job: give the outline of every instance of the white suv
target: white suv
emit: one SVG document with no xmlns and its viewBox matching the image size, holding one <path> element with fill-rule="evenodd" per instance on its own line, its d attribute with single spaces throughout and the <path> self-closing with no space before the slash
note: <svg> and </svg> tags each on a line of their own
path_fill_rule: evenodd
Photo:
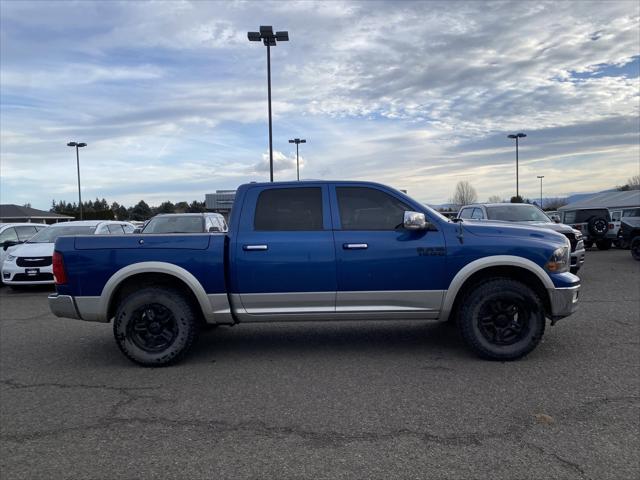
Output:
<svg viewBox="0 0 640 480">
<path fill-rule="evenodd" d="M 135 227 L 127 222 L 94 220 L 96 221 L 76 221 L 54 224 L 39 232 L 24 243 L 15 247 L 8 251 L 2 265 L 2 282 L 12 287 L 48 284 L 54 284 L 52 268 L 52 258 L 56 239 L 61 236 L 103 234 L 107 235 L 133 233 Z"/>
</svg>

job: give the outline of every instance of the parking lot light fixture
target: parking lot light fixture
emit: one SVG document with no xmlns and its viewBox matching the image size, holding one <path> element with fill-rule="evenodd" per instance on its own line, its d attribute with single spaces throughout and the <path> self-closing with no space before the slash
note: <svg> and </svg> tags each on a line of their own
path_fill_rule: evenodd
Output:
<svg viewBox="0 0 640 480">
<path fill-rule="evenodd" d="M 300 180 L 299 169 L 299 144 L 304 143 L 306 143 L 306 139 L 302 139 L 296 138 L 295 139 L 291 139 L 290 138 L 289 143 L 295 143 L 296 145 L 296 152 L 297 172 L 297 178 L 298 182 Z"/>
<path fill-rule="evenodd" d="M 542 186 L 544 175 L 540 176 L 537 176 L 538 179 L 540 179 L 540 209 L 542 209 L 543 208 L 542 201 L 543 203 Z"/>
<path fill-rule="evenodd" d="M 83 208 L 81 198 L 80 174 L 79 159 L 79 148 L 87 147 L 87 144 L 83 142 L 70 142 L 66 145 L 70 147 L 75 147 L 76 151 L 77 169 L 78 190 L 79 200 L 79 206 L 80 220 L 83 220 Z"/>
<path fill-rule="evenodd" d="M 516 134 L 509 134 L 507 138 L 515 139 L 516 143 L 516 197 L 520 198 L 519 197 L 519 170 L 518 172 L 519 166 L 519 139 L 527 136 L 523 133 L 518 133 Z"/>
<path fill-rule="evenodd" d="M 272 135 L 272 117 L 271 94 L 271 73 L 270 50 L 271 46 L 276 46 L 277 41 L 289 41 L 289 36 L 287 31 L 278 31 L 274 33 L 272 26 L 260 26 L 259 32 L 248 32 L 248 40 L 250 41 L 257 42 L 262 40 L 264 45 L 267 47 L 267 72 L 268 94 L 268 110 L 269 132 L 269 147 L 270 169 L 270 181 L 273 182 L 273 158 Z"/>
</svg>

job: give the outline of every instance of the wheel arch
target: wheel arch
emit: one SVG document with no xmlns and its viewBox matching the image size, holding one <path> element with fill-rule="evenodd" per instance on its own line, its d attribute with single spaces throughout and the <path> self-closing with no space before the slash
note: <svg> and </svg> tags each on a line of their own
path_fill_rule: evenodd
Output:
<svg viewBox="0 0 640 480">
<path fill-rule="evenodd" d="M 538 265 L 526 258 L 514 256 L 493 256 L 482 258 L 469 263 L 455 275 L 445 295 L 441 312 L 441 319 L 446 321 L 454 317 L 459 304 L 469 290 L 486 278 L 493 277 L 501 277 L 515 279 L 524 283 L 533 289 L 539 296 L 544 306 L 546 312 L 550 312 L 550 300 L 548 290 L 554 288 L 552 281 L 545 271 Z"/>
<path fill-rule="evenodd" d="M 141 262 L 126 266 L 113 274 L 103 288 L 100 298 L 99 312 L 104 316 L 103 321 L 107 322 L 114 316 L 118 300 L 137 285 L 146 284 L 160 284 L 173 286 L 186 293 L 202 315 L 205 321 L 212 320 L 213 316 L 211 305 L 202 284 L 189 272 L 183 268 L 176 265 L 164 262 Z"/>
</svg>

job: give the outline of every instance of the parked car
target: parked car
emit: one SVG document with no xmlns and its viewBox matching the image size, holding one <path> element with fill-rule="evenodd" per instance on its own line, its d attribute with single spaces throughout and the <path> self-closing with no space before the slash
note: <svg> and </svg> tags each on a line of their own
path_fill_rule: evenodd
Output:
<svg viewBox="0 0 640 480">
<path fill-rule="evenodd" d="M 583 236 L 585 247 L 590 248 L 595 244 L 599 250 L 609 250 L 615 237 L 612 232 L 614 227 L 608 209 L 604 208 L 586 208 L 584 209 L 566 210 L 562 212 L 562 222 L 581 232 Z"/>
<path fill-rule="evenodd" d="M 122 237 L 58 237 L 53 260 L 57 294 L 49 295 L 49 306 L 56 316 L 100 322 L 114 321 L 114 337 L 122 353 L 134 362 L 147 366 L 163 366 L 177 361 L 188 352 L 203 324 L 306 320 L 456 320 L 464 340 L 480 357 L 507 360 L 523 357 L 540 343 L 548 317 L 553 322 L 572 314 L 577 307 L 581 279 L 570 273 L 570 245 L 567 237 L 547 229 L 506 222 L 454 222 L 396 190 L 371 182 L 310 182 L 250 183 L 238 188 L 227 234 L 137 235 Z"/>
<path fill-rule="evenodd" d="M 548 217 L 544 212 L 534 205 L 527 204 L 505 203 L 492 203 L 490 204 L 476 204 L 463 206 L 458 213 L 458 217 L 463 219 L 503 221 L 522 223 L 533 226 L 550 229 L 564 235 L 569 239 L 571 247 L 571 273 L 577 273 L 584 263 L 585 259 L 585 251 L 583 239 L 581 232 L 567 225 L 555 222 Z"/>
<path fill-rule="evenodd" d="M 134 228 L 129 222 L 109 221 L 97 221 L 74 221 L 54 224 L 34 235 L 25 242 L 8 252 L 2 265 L 2 279 L 5 284 L 15 288 L 23 286 L 46 284 L 53 284 L 52 259 L 55 241 L 58 237 L 66 235 L 122 235 L 133 232 Z"/>
<path fill-rule="evenodd" d="M 628 248 L 630 244 L 625 244 L 620 242 L 620 237 L 619 233 L 621 226 L 621 222 L 623 218 L 628 217 L 640 217 L 640 207 L 635 207 L 633 208 L 619 208 L 610 210 L 611 220 L 612 225 L 613 223 L 613 228 L 611 232 L 615 237 L 614 244 L 621 248 Z"/>
<path fill-rule="evenodd" d="M 0 223 L 0 279 L 1 277 L 2 266 L 7 253 L 18 245 L 25 242 L 39 231 L 45 229 L 48 225 L 44 224 L 26 223 Z M 0 285 L 2 285 L 1 280 Z"/>
<path fill-rule="evenodd" d="M 183 233 L 225 232 L 229 229 L 223 215 L 216 213 L 182 213 L 180 214 L 159 214 L 155 216 L 141 229 L 141 233 L 150 234 Z"/>
<path fill-rule="evenodd" d="M 618 243 L 624 247 L 629 246 L 631 249 L 631 253 L 634 259 L 640 260 L 640 211 L 638 211 L 638 216 L 632 216 L 622 217 L 621 224 L 618 234 Z"/>
</svg>

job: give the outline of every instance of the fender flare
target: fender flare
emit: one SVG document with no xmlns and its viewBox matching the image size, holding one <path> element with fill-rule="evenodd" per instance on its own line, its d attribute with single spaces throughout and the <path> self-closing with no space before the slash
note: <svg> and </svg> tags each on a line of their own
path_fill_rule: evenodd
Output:
<svg viewBox="0 0 640 480">
<path fill-rule="evenodd" d="M 195 276 L 185 269 L 174 264 L 164 262 L 150 261 L 131 264 L 115 272 L 106 283 L 101 293 L 98 311 L 102 317 L 102 321 L 110 321 L 107 317 L 108 313 L 108 309 L 114 293 L 124 280 L 134 275 L 146 273 L 160 273 L 172 276 L 186 284 L 196 298 L 206 320 L 212 319 L 213 313 L 209 300 L 202 284 L 197 280 Z"/>
<path fill-rule="evenodd" d="M 495 267 L 508 266 L 524 268 L 534 274 L 542 283 L 547 290 L 555 287 L 548 274 L 538 265 L 532 261 L 522 257 L 507 255 L 497 255 L 480 258 L 471 262 L 461 269 L 453 278 L 445 295 L 442 306 L 441 313 L 441 320 L 447 321 L 450 314 L 455 300 L 460 290 L 466 281 L 474 274 L 487 268 Z"/>
</svg>

